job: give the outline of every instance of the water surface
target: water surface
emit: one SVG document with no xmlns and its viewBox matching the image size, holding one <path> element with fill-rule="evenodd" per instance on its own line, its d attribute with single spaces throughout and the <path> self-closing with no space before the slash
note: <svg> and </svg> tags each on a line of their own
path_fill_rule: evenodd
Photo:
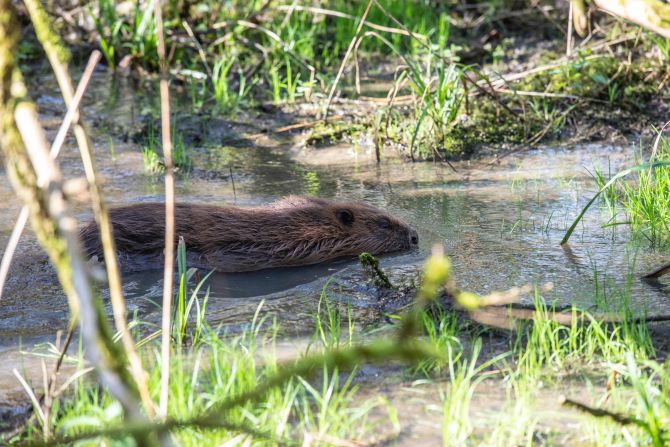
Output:
<svg viewBox="0 0 670 447">
<path fill-rule="evenodd" d="M 381 165 L 374 162 L 373 147 L 363 141 L 316 148 L 303 147 L 299 133 L 274 138 L 265 131 L 285 118 L 243 116 L 234 120 L 206 117 L 181 118 L 178 126 L 194 162 L 193 171 L 177 180 L 178 201 L 246 206 L 270 202 L 291 193 L 368 202 L 391 212 L 418 228 L 421 249 L 409 253 L 384 256 L 381 263 L 393 278 L 413 276 L 434 244 L 441 244 L 452 259 L 459 287 L 482 294 L 516 285 L 554 283 L 554 289 L 544 298 L 562 304 L 577 303 L 588 308 L 619 307 L 623 295 L 631 296 L 630 307 L 651 314 L 670 314 L 667 280 L 648 284 L 639 277 L 670 258 L 670 254 L 631 242 L 631 236 L 625 227 L 602 227 L 609 217 L 599 206 L 589 211 L 566 248 L 558 244 L 569 225 L 594 192 L 594 183 L 588 171 L 599 165 L 615 171 L 632 163 L 634 148 L 597 144 L 563 148 L 542 147 L 495 159 L 453 163 L 453 168 L 443 163 L 407 163 L 393 154 L 384 154 Z M 260 303 L 282 323 L 298 331 L 310 331 L 313 310 L 324 287 L 337 299 L 350 301 L 360 318 L 369 318 L 377 297 L 361 279 L 360 267 L 354 261 L 344 260 L 322 265 L 235 274 L 214 274 L 209 282 L 208 321 L 213 325 L 241 326 L 248 324 Z M 111 96 L 109 76 L 99 72 L 84 108 L 91 123 L 96 159 L 110 206 L 162 198 L 162 181 L 143 172 L 141 144 L 135 136 L 157 123 L 155 98 L 121 80 Z M 5 295 L 0 302 L 0 348 L 7 351 L 54 338 L 56 331 L 67 327 L 68 305 L 32 234 L 24 235 Z M 123 277 L 128 307 L 142 320 L 158 322 L 160 316 L 161 272 L 144 272 Z M 0 244 L 4 246 L 20 207 L 3 172 L 0 184 Z M 38 102 L 51 139 L 55 134 L 64 106 L 45 81 Z M 67 177 L 83 175 L 76 147 L 69 139 L 61 158 L 61 166 Z M 77 217 L 89 220 L 91 212 L 81 205 Z"/>
</svg>

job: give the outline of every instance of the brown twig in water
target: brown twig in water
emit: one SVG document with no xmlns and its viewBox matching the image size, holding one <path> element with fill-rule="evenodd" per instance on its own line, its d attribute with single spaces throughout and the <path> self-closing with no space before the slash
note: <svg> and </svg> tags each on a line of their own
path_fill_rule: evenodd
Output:
<svg viewBox="0 0 670 447">
<path fill-rule="evenodd" d="M 563 312 L 557 309 L 548 309 L 545 311 L 539 311 L 533 306 L 526 307 L 523 305 L 513 305 L 511 306 L 493 306 L 485 307 L 469 312 L 470 317 L 474 320 L 484 324 L 496 327 L 508 329 L 513 329 L 517 320 L 526 321 L 530 321 L 540 317 L 547 320 L 552 321 L 564 326 L 571 326 L 576 320 L 583 319 L 590 320 L 602 323 L 611 324 L 623 323 L 634 324 L 657 322 L 665 322 L 670 321 L 670 315 L 657 315 L 641 317 L 627 318 L 622 318 L 617 315 L 609 314 L 591 315 L 584 311 L 576 310 L 572 313 Z"/>
<path fill-rule="evenodd" d="M 622 425 L 636 425 L 643 428 L 647 428 L 647 425 L 642 420 L 629 416 L 590 406 L 562 396 L 560 402 L 562 405 L 574 408 L 591 415 L 595 417 L 606 417 L 611 419 L 615 422 Z"/>
<path fill-rule="evenodd" d="M 670 273 L 670 264 L 666 264 L 659 268 L 648 274 L 643 276 L 643 278 L 648 279 L 655 279 Z"/>
<path fill-rule="evenodd" d="M 168 79 L 168 70 L 165 55 L 165 45 L 162 16 L 162 0 L 154 0 L 154 9 L 160 66 L 161 127 L 163 148 L 165 163 L 165 204 L 166 208 L 165 219 L 165 251 L 163 285 L 163 294 L 161 352 L 161 384 L 159 410 L 161 416 L 166 418 L 167 414 L 169 383 L 171 330 L 171 317 L 175 239 L 175 200 L 171 134 L 170 123 L 170 113 Z"/>
</svg>

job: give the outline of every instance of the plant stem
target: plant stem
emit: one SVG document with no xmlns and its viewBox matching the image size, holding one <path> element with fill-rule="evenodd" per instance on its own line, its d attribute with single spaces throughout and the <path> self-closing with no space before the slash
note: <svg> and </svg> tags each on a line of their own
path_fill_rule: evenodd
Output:
<svg viewBox="0 0 670 447">
<path fill-rule="evenodd" d="M 170 121 L 170 114 L 168 80 L 168 75 L 162 17 L 161 0 L 154 0 L 154 6 L 156 22 L 156 31 L 158 39 L 158 52 L 160 63 L 160 74 L 161 118 L 162 140 L 165 164 L 165 202 L 166 210 L 165 217 L 166 221 L 165 230 L 165 252 L 162 321 L 161 374 L 161 388 L 159 408 L 160 416 L 167 417 L 169 375 L 171 306 L 172 302 L 175 232 L 175 223 L 174 218 L 175 206 L 174 183 Z"/>
</svg>

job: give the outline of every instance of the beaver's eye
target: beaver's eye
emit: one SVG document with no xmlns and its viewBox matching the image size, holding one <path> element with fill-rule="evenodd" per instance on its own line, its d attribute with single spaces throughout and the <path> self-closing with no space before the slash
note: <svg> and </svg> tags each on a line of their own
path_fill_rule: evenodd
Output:
<svg viewBox="0 0 670 447">
<path fill-rule="evenodd" d="M 354 220 L 354 216 L 352 211 L 347 209 L 340 209 L 342 210 L 338 210 L 336 214 L 338 221 L 342 224 L 346 226 L 350 226 L 353 224 Z"/>
<path fill-rule="evenodd" d="M 386 218 L 381 218 L 378 223 L 380 228 L 383 229 L 389 229 L 391 228 L 391 224 L 390 220 Z"/>
</svg>

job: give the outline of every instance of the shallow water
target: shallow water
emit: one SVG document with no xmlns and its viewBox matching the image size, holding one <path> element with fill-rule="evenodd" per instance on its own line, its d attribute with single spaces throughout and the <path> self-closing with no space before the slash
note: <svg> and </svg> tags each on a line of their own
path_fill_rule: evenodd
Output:
<svg viewBox="0 0 670 447">
<path fill-rule="evenodd" d="M 248 116 L 232 121 L 210 119 L 196 127 L 198 118 L 180 119 L 178 124 L 194 161 L 194 171 L 177 181 L 178 200 L 204 203 L 249 205 L 269 202 L 288 194 L 305 194 L 365 201 L 392 212 L 417 228 L 420 240 L 419 251 L 382 257 L 382 265 L 393 279 L 411 276 L 420 266 L 434 244 L 441 244 L 452 259 L 459 287 L 482 294 L 516 285 L 554 283 L 554 289 L 544 297 L 562 304 L 575 302 L 587 307 L 617 307 L 626 289 L 630 287 L 631 307 L 652 314 L 670 314 L 667 282 L 647 283 L 638 279 L 670 256 L 630 242 L 630 235 L 624 227 L 602 228 L 608 217 L 598 206 L 589 211 L 567 248 L 558 244 L 572 220 L 594 192 L 594 183 L 587 171 L 597 166 L 611 166 L 612 173 L 632 162 L 634 148 L 591 145 L 559 149 L 545 147 L 501 158 L 454 163 L 455 171 L 447 164 L 431 163 L 408 164 L 387 153 L 379 166 L 374 161 L 373 148 L 365 143 L 342 144 L 315 149 L 302 147 L 299 134 L 275 139 L 263 132 L 286 119 Z M 237 274 L 215 274 L 209 282 L 210 292 L 207 315 L 211 324 L 247 325 L 259 304 L 298 331 L 310 328 L 312 312 L 325 285 L 337 299 L 350 300 L 359 317 L 374 319 L 375 295 L 361 280 L 360 267 L 353 261 L 344 260 L 324 265 Z M 98 72 L 84 107 L 92 128 L 96 159 L 110 205 L 161 199 L 162 182 L 144 173 L 140 145 L 132 140 L 137 130 L 157 123 L 145 113 L 156 110 L 155 95 L 140 92 L 127 81 L 121 80 L 114 95 L 109 95 L 109 76 Z M 67 303 L 32 234 L 24 235 L 6 292 L 0 303 L 0 346 L 9 351 L 21 344 L 28 345 L 51 338 L 67 324 Z M 159 321 L 161 272 L 148 272 L 124 277 L 128 308 L 142 320 Z M 0 244 L 4 246 L 19 208 L 3 172 L 0 190 Z M 42 117 L 53 139 L 64 105 L 52 92 L 39 96 Z M 60 161 L 66 176 L 83 176 L 74 142 L 69 139 Z M 87 220 L 91 213 L 81 206 L 77 216 Z M 46 81 L 40 91 L 55 92 Z M 602 291 L 600 299 L 594 300 L 596 285 Z"/>
</svg>

